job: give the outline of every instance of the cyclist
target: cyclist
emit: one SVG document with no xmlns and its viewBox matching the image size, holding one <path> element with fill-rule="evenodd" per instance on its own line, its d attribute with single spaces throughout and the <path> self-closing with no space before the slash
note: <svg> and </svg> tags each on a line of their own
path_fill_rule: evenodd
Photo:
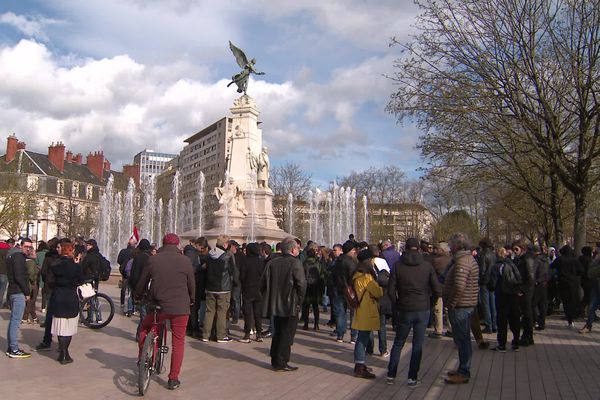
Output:
<svg viewBox="0 0 600 400">
<path fill-rule="evenodd" d="M 159 316 L 159 322 L 170 321 L 172 336 L 172 345 L 171 362 L 168 383 L 168 389 L 173 390 L 180 386 L 179 376 L 184 354 L 184 344 L 187 324 L 190 312 L 190 308 L 194 301 L 195 295 L 195 282 L 193 269 L 190 259 L 182 254 L 179 248 L 179 237 L 173 233 L 169 233 L 163 237 L 163 245 L 155 256 L 150 257 L 148 265 L 143 271 L 136 286 L 135 295 L 137 299 L 146 296 L 148 303 L 159 305 L 161 309 Z M 153 324 L 153 315 L 148 313 L 142 322 L 139 337 L 139 344 L 140 352 L 148 332 Z"/>
</svg>

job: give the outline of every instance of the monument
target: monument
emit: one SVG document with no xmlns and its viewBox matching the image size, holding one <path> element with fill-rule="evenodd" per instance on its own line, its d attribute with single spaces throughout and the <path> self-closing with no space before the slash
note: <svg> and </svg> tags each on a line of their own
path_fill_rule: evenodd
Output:
<svg viewBox="0 0 600 400">
<path fill-rule="evenodd" d="M 236 58 L 237 63 L 243 70 L 232 77 L 232 81 L 228 86 L 234 83 L 238 86 L 237 91 L 243 95 L 235 100 L 233 106 L 230 110 L 233 129 L 227 138 L 226 151 L 227 156 L 224 177 L 212 194 L 218 199 L 219 207 L 214 213 L 213 226 L 202 235 L 211 240 L 222 234 L 226 234 L 239 242 L 260 241 L 273 242 L 278 241 L 289 235 L 278 227 L 272 208 L 273 193 L 268 184 L 270 164 L 267 147 L 263 145 L 262 134 L 258 121 L 259 111 L 254 99 L 246 93 L 250 74 L 263 75 L 254 69 L 255 59 L 248 61 L 244 53 L 230 42 L 230 47 Z M 194 237 L 191 233 L 183 236 Z"/>
</svg>

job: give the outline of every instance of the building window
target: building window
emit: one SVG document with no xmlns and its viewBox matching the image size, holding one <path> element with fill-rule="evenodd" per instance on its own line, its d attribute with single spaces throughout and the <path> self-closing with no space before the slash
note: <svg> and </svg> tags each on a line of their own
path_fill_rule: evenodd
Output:
<svg viewBox="0 0 600 400">
<path fill-rule="evenodd" d="M 64 181 L 60 180 L 58 180 L 57 183 L 57 194 L 62 195 L 64 194 Z"/>
<path fill-rule="evenodd" d="M 72 185 L 72 192 L 71 196 L 74 197 L 79 197 L 79 182 L 73 182 Z"/>
<path fill-rule="evenodd" d="M 28 176 L 27 179 L 27 187 L 28 191 L 38 191 L 38 177 L 36 176 Z"/>
<path fill-rule="evenodd" d="M 91 200 L 93 197 L 93 186 L 91 185 L 87 185 L 86 190 L 86 198 L 87 200 Z"/>
</svg>

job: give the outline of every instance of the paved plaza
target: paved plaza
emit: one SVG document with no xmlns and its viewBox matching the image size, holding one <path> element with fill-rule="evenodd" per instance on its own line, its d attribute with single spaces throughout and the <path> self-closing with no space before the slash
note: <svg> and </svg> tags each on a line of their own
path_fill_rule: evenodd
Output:
<svg viewBox="0 0 600 400">
<path fill-rule="evenodd" d="M 269 338 L 262 343 L 203 343 L 194 339 L 187 339 L 180 388 L 171 392 L 166 389 L 167 372 L 154 378 L 145 397 L 152 399 L 170 398 L 183 399 L 281 399 L 413 399 L 600 399 L 600 334 L 580 335 L 559 318 L 551 317 L 546 330 L 535 335 L 535 346 L 504 354 L 486 350 L 474 350 L 472 377 L 470 384 L 450 387 L 441 381 L 446 371 L 456 366 L 457 356 L 452 339 L 426 339 L 420 374 L 422 385 L 410 390 L 406 385 L 406 376 L 410 354 L 410 344 L 403 350 L 398 378 L 392 387 L 385 383 L 387 360 L 376 355 L 367 359 L 378 379 L 370 381 L 352 377 L 353 346 L 348 343 L 339 344 L 332 339 L 324 323 L 320 332 L 298 330 L 290 363 L 300 367 L 297 372 L 272 372 L 269 367 Z M 51 352 L 34 353 L 29 360 L 0 358 L 1 399 L 125 399 L 137 395 L 136 355 L 137 351 L 134 336 L 137 317 L 127 318 L 119 313 L 110 324 L 102 330 L 94 331 L 81 327 L 71 346 L 71 354 L 76 362 L 64 366 L 57 363 L 56 341 Z M 42 327 L 23 324 L 21 331 L 21 347 L 27 351 L 32 350 L 42 337 Z M 0 313 L 0 346 L 6 349 L 6 333 L 9 311 L 3 309 Z M 118 302 L 117 285 L 104 285 L 100 288 Z M 232 330 L 232 337 L 241 338 L 242 322 Z M 388 336 L 390 350 L 394 334 L 390 329 Z M 486 335 L 493 342 L 493 335 Z"/>
</svg>

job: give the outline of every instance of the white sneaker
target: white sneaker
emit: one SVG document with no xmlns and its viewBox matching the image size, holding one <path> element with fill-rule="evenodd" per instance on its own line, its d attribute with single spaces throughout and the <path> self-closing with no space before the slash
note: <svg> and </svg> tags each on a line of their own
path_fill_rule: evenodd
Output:
<svg viewBox="0 0 600 400">
<path fill-rule="evenodd" d="M 390 356 L 390 352 L 388 351 L 385 352 L 380 354 L 382 358 L 386 358 Z"/>
<path fill-rule="evenodd" d="M 386 377 L 386 384 L 391 385 L 395 384 L 394 383 L 395 378 L 393 377 Z"/>
<path fill-rule="evenodd" d="M 407 386 L 410 388 L 412 388 L 416 387 L 420 385 L 420 380 L 416 379 L 411 379 L 409 378 L 407 382 Z"/>
</svg>

